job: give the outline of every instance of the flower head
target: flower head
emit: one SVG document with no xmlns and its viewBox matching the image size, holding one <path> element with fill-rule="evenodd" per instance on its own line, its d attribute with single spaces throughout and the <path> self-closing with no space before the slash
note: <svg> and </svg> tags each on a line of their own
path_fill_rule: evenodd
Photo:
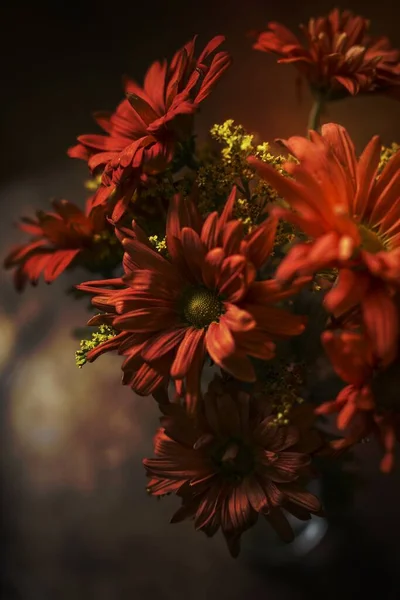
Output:
<svg viewBox="0 0 400 600">
<path fill-rule="evenodd" d="M 396 439 L 400 440 L 400 403 L 398 399 L 399 379 L 399 361 L 394 362 L 389 368 L 380 369 L 370 342 L 362 333 L 346 330 L 341 332 L 325 331 L 322 337 L 326 351 L 337 373 L 347 385 L 341 390 L 335 400 L 324 403 L 315 410 L 317 414 L 338 413 L 337 425 L 340 430 L 347 430 L 345 437 L 331 444 L 337 449 L 342 449 L 352 445 L 372 434 L 376 436 L 385 451 L 381 464 L 381 471 L 388 472 L 393 468 Z"/>
<path fill-rule="evenodd" d="M 255 159 L 249 159 L 258 172 L 290 205 L 289 209 L 275 207 L 271 213 L 294 224 L 310 238 L 308 242 L 295 245 L 279 266 L 276 275 L 279 280 L 286 280 L 296 275 L 310 275 L 326 268 L 339 268 L 337 282 L 327 294 L 324 301 L 327 309 L 338 316 L 361 303 L 364 322 L 378 356 L 385 363 L 392 361 L 397 353 L 398 314 L 392 297 L 400 283 L 400 153 L 394 153 L 378 177 L 381 145 L 378 136 L 373 137 L 358 160 L 351 140 L 345 128 L 335 124 L 328 124 L 322 127 L 322 134 L 310 131 L 310 138 L 292 137 L 285 143 L 290 152 L 298 159 L 298 163 L 289 162 L 284 167 L 292 177 L 286 178 L 264 163 Z"/>
<path fill-rule="evenodd" d="M 32 235 L 32 239 L 27 243 L 19 246 L 12 250 L 6 258 L 4 263 L 6 268 L 15 268 L 15 285 L 18 290 L 22 290 L 28 281 L 35 286 L 42 273 L 46 283 L 51 283 L 69 267 L 73 264 L 79 264 L 92 271 L 101 272 L 105 269 L 116 265 L 121 256 L 111 227 L 107 221 L 102 207 L 92 208 L 92 198 L 88 198 L 85 212 L 71 202 L 64 200 L 53 202 L 54 212 L 38 211 L 36 219 L 28 218 L 23 218 L 18 227 L 23 231 Z"/>
<path fill-rule="evenodd" d="M 392 48 L 388 39 L 384 37 L 374 38 L 367 35 L 369 21 L 363 17 L 354 15 L 349 11 L 333 9 L 328 16 L 310 19 L 306 27 L 300 26 L 305 38 L 304 44 L 292 32 L 282 25 L 274 22 L 268 24 L 268 30 L 259 34 L 254 49 L 275 53 L 281 57 L 278 62 L 283 63 L 292 63 L 307 81 L 314 92 L 321 94 L 328 100 L 342 97 L 350 93 L 377 92 L 394 93 L 400 98 L 400 51 Z"/>
<path fill-rule="evenodd" d="M 309 467 L 312 454 L 321 448 L 321 438 L 316 432 L 299 425 L 277 426 L 271 414 L 271 407 L 266 396 L 252 395 L 240 391 L 237 382 L 223 382 L 218 376 L 210 385 L 202 403 L 199 418 L 194 420 L 178 405 L 164 405 L 165 417 L 161 419 L 162 428 L 157 432 L 154 445 L 155 458 L 143 460 L 149 477 L 148 492 L 154 496 L 175 493 L 182 498 L 182 506 L 172 518 L 173 523 L 193 516 L 196 530 L 201 530 L 211 537 L 221 528 L 233 556 L 239 555 L 241 534 L 256 523 L 259 514 L 263 515 L 286 542 L 293 540 L 293 533 L 282 509 L 305 521 L 322 509 L 319 500 L 302 486 L 310 475 Z"/>
<path fill-rule="evenodd" d="M 87 282 L 77 288 L 95 294 L 92 303 L 105 312 L 104 322 L 120 332 L 124 340 L 119 349 L 126 357 L 123 367 L 125 380 L 137 393 L 145 395 L 153 392 L 167 376 L 173 378 L 181 391 L 185 388 L 187 400 L 190 406 L 194 405 L 198 396 L 202 365 L 207 354 L 223 369 L 243 381 L 255 381 L 255 372 L 248 355 L 266 360 L 274 355 L 274 340 L 300 334 L 304 329 L 304 319 L 273 305 L 293 294 L 302 282 L 283 291 L 272 281 L 256 281 L 257 270 L 267 261 L 273 246 L 276 222 L 273 218 L 265 222 L 245 236 L 241 221 L 231 219 L 236 195 L 234 188 L 220 216 L 217 212 L 210 213 L 204 221 L 192 201 L 176 195 L 170 206 L 167 223 L 166 238 L 168 258 L 158 253 L 140 228 L 133 221 L 132 230 L 124 229 L 119 232 L 125 252 L 123 262 L 125 274 L 121 280 L 115 280 L 114 289 L 106 289 L 103 281 Z M 137 371 L 137 361 L 143 362 L 151 368 L 148 377 Z"/>
<path fill-rule="evenodd" d="M 107 135 L 83 135 L 78 138 L 78 144 L 69 150 L 70 156 L 87 160 L 91 171 L 99 168 L 103 169 L 101 185 L 96 194 L 95 204 L 106 204 L 112 193 L 114 203 L 113 218 L 116 222 L 123 215 L 143 172 L 154 173 L 164 169 L 172 160 L 177 144 L 191 136 L 192 118 L 201 103 L 209 94 L 215 84 L 230 64 L 230 58 L 227 52 L 214 52 L 225 39 L 221 36 L 217 36 L 208 43 L 197 59 L 194 55 L 195 47 L 195 38 L 176 53 L 169 65 L 166 61 L 153 63 L 146 74 L 143 89 L 130 79 L 126 80 L 125 87 L 126 99 L 121 102 L 114 113 L 96 113 L 96 120 Z"/>
</svg>

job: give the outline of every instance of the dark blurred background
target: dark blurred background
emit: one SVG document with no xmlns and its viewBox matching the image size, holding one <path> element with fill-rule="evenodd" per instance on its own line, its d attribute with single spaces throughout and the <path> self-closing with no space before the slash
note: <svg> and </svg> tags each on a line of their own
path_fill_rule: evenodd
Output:
<svg viewBox="0 0 400 600">
<path fill-rule="evenodd" d="M 136 397 L 120 385 L 119 358 L 107 356 L 78 372 L 73 359 L 77 344 L 70 331 L 87 321 L 85 307 L 65 295 L 65 288 L 79 280 L 79 274 L 66 276 L 48 288 L 44 283 L 20 296 L 13 290 L 10 274 L 1 272 L 0 373 L 2 449 L 2 599 L 13 600 L 162 598 L 178 600 L 270 598 L 357 598 L 375 591 L 382 598 L 399 598 L 396 571 L 400 566 L 398 543 L 400 487 L 399 475 L 384 476 L 378 473 L 379 453 L 372 442 L 356 449 L 357 467 L 362 479 L 348 505 L 341 505 L 341 485 L 332 478 L 328 487 L 335 509 L 328 531 L 320 544 L 304 558 L 289 556 L 273 567 L 261 535 L 247 534 L 243 556 L 234 563 L 219 536 L 210 541 L 195 533 L 190 523 L 172 526 L 167 524 L 176 504 L 171 497 L 159 502 L 146 497 L 141 458 L 151 453 L 151 440 L 158 416 L 152 401 Z M 78 134 L 96 131 L 90 115 L 93 110 L 113 108 L 121 97 L 121 74 L 128 73 L 140 82 L 148 65 L 157 58 L 168 57 L 197 32 L 202 46 L 212 35 L 224 33 L 235 64 L 205 104 L 197 121 L 197 133 L 203 138 L 212 124 L 232 117 L 265 140 L 304 133 L 311 101 L 306 89 L 300 106 L 295 95 L 295 69 L 277 65 L 275 57 L 254 51 L 245 33 L 275 19 L 293 28 L 310 17 L 324 14 L 335 5 L 325 1 L 206 0 L 200 1 L 98 2 L 10 2 L 1 9 L 1 75 L 0 248 L 2 258 L 13 241 L 21 238 L 12 225 L 21 214 L 31 215 L 34 208 L 47 208 L 51 197 L 65 197 L 78 203 L 84 200 L 85 165 L 67 158 L 66 151 Z M 347 100 L 330 106 L 326 119 L 344 123 L 360 148 L 377 132 L 385 144 L 400 140 L 400 104 L 382 97 Z M 391 0 L 353 1 L 341 6 L 371 18 L 372 33 L 388 35 L 395 47 L 400 47 L 399 9 Z"/>
</svg>

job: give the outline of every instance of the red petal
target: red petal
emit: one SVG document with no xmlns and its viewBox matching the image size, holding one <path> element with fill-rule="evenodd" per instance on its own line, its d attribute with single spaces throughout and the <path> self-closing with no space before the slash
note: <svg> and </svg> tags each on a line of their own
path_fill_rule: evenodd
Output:
<svg viewBox="0 0 400 600">
<path fill-rule="evenodd" d="M 365 323 L 368 334 L 372 341 L 377 356 L 381 358 L 384 364 L 387 365 L 394 360 L 397 353 L 397 346 L 399 327 L 398 313 L 393 300 L 385 290 L 376 290 L 366 295 L 362 302 L 363 319 Z"/>
<path fill-rule="evenodd" d="M 220 278 L 220 274 L 223 262 L 225 259 L 225 254 L 222 248 L 214 248 L 208 252 L 204 259 L 202 271 L 202 275 L 204 282 L 208 288 L 215 289 Z"/>
<path fill-rule="evenodd" d="M 224 304 L 226 311 L 222 316 L 220 320 L 225 322 L 228 327 L 231 331 L 242 332 L 246 332 L 252 329 L 257 325 L 253 317 L 249 312 L 239 308 L 235 304 L 226 303 Z"/>
<path fill-rule="evenodd" d="M 240 220 L 229 221 L 225 227 L 222 233 L 222 244 L 226 255 L 237 254 L 240 252 L 241 243 L 243 236 L 243 224 Z"/>
<path fill-rule="evenodd" d="M 53 281 L 70 265 L 73 260 L 81 251 L 81 249 L 77 249 L 73 250 L 64 250 L 56 251 L 51 258 L 49 262 L 44 270 L 44 278 L 47 283 L 49 283 Z"/>
<path fill-rule="evenodd" d="M 176 354 L 176 356 L 171 368 L 171 376 L 175 379 L 180 379 L 185 376 L 192 365 L 193 358 L 196 352 L 197 346 L 202 343 L 205 333 L 203 329 L 188 328 Z"/>
<path fill-rule="evenodd" d="M 244 353 L 236 349 L 234 340 L 227 326 L 223 323 L 212 323 L 207 330 L 206 339 L 206 347 L 212 359 L 223 369 L 230 373 L 237 378 L 243 381 L 255 382 L 256 378 L 253 366 L 247 357 Z"/>
<path fill-rule="evenodd" d="M 217 235 L 218 213 L 216 212 L 211 212 L 207 217 L 202 227 L 201 234 L 201 240 L 209 250 L 213 249 L 217 244 Z"/>
<path fill-rule="evenodd" d="M 370 283 L 370 279 L 362 273 L 358 273 L 349 269 L 340 269 L 336 284 L 326 295 L 324 299 L 324 304 L 327 310 L 338 316 L 346 312 L 356 305 L 359 304 L 367 291 Z"/>
<path fill-rule="evenodd" d="M 258 268 L 265 264 L 271 253 L 274 243 L 278 220 L 274 217 L 270 217 L 246 237 L 246 240 L 248 244 L 248 255 L 253 264 Z"/>
<path fill-rule="evenodd" d="M 151 337 L 151 338 L 144 347 L 141 354 L 144 360 L 150 362 L 163 356 L 178 345 L 184 337 L 186 331 L 185 327 L 179 328 L 174 327 L 171 331 L 164 331 Z"/>
<path fill-rule="evenodd" d="M 236 198 L 236 185 L 232 189 L 230 194 L 226 202 L 223 210 L 218 220 L 217 229 L 217 234 L 218 240 L 221 235 L 228 221 L 232 219 L 233 211 L 234 206 Z"/>
</svg>

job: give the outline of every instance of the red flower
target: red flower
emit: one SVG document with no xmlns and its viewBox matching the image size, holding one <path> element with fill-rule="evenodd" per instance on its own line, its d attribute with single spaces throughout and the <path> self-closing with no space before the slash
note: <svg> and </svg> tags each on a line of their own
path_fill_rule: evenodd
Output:
<svg viewBox="0 0 400 600">
<path fill-rule="evenodd" d="M 399 377 L 399 360 L 392 364 L 388 369 L 378 369 L 378 363 L 368 340 L 360 333 L 345 331 L 340 333 L 328 331 L 322 337 L 325 348 L 337 373 L 348 385 L 342 389 L 335 400 L 324 403 L 316 409 L 316 414 L 323 414 L 338 413 L 337 425 L 340 430 L 348 429 L 348 433 L 343 439 L 333 442 L 333 448 L 342 449 L 352 445 L 374 433 L 384 449 L 384 456 L 381 462 L 381 471 L 388 472 L 393 468 L 395 443 L 397 437 L 400 441 L 400 405 L 398 401 Z"/>
<path fill-rule="evenodd" d="M 285 177 L 269 166 L 253 158 L 249 159 L 262 178 L 272 185 L 289 204 L 291 209 L 274 208 L 272 214 L 282 217 L 302 229 L 312 241 L 294 246 L 278 268 L 276 275 L 278 279 L 286 280 L 298 274 L 309 275 L 325 268 L 340 268 L 336 285 L 325 296 L 325 307 L 337 316 L 361 303 L 364 322 L 379 357 L 388 364 L 397 353 L 398 313 L 393 301 L 393 295 L 400 283 L 400 151 L 394 155 L 378 177 L 381 144 L 377 135 L 371 140 L 358 160 L 351 139 L 343 127 L 331 123 L 322 127 L 322 135 L 312 131 L 309 138 L 292 137 L 285 143 L 290 153 L 298 159 L 299 164 L 288 162 L 283 166 L 292 177 Z"/>
<path fill-rule="evenodd" d="M 293 63 L 314 91 L 322 95 L 328 100 L 342 97 L 349 93 L 353 95 L 362 92 L 378 92 L 393 93 L 400 99 L 400 52 L 392 48 L 388 39 L 384 37 L 375 39 L 367 35 L 369 21 L 360 16 L 354 16 L 351 12 L 334 9 L 328 16 L 310 20 L 307 27 L 301 26 L 306 42 L 302 43 L 292 32 L 282 25 L 273 22 L 268 24 L 269 30 L 261 33 L 253 47 L 258 50 L 275 53 L 281 56 L 278 63 Z"/>
<path fill-rule="evenodd" d="M 148 492 L 156 497 L 174 492 L 182 497 L 182 506 L 172 518 L 172 523 L 194 516 L 196 530 L 201 530 L 212 537 L 221 526 L 231 554 L 236 557 L 240 550 L 240 536 L 255 523 L 259 514 L 263 515 L 285 541 L 291 541 L 294 536 L 282 508 L 300 519 L 307 520 L 322 509 L 319 500 L 304 488 L 301 480 L 309 477 L 310 453 L 319 449 L 322 440 L 312 432 L 302 431 L 296 426 L 274 426 L 267 397 L 260 399 L 238 390 L 237 382 L 224 383 L 217 377 L 210 385 L 201 407 L 202 411 L 198 420 L 194 420 L 178 405 L 164 406 L 165 417 L 161 419 L 162 429 L 158 430 L 154 445 L 155 458 L 143 460 L 149 477 Z"/>
<path fill-rule="evenodd" d="M 174 378 L 181 393 L 185 381 L 187 399 L 191 407 L 198 397 L 201 371 L 206 352 L 223 369 L 243 381 L 255 381 L 255 372 L 247 355 L 267 360 L 273 356 L 274 346 L 272 340 L 299 334 L 304 330 L 304 319 L 272 305 L 293 294 L 299 286 L 281 291 L 274 281 L 256 281 L 256 270 L 265 263 L 272 249 L 276 227 L 274 218 L 266 222 L 244 237 L 242 222 L 231 219 L 236 194 L 234 188 L 219 218 L 217 212 L 212 213 L 203 221 L 192 201 L 176 196 L 169 208 L 166 235 L 169 258 L 164 258 L 154 250 L 143 231 L 133 222 L 132 231 L 125 229 L 119 233 L 125 250 L 123 263 L 125 272 L 123 279 L 125 286 L 121 289 L 105 289 L 102 281 L 87 282 L 77 288 L 96 294 L 92 304 L 107 312 L 105 321 L 118 331 L 127 333 L 127 338 L 118 350 L 127 357 L 123 365 L 124 379 L 137 393 L 145 395 L 153 393 L 165 376 Z M 145 374 L 137 369 L 143 361 L 153 369 Z M 116 279 L 116 285 L 120 287 L 121 281 Z"/>
<path fill-rule="evenodd" d="M 46 283 L 51 283 L 69 267 L 78 262 L 90 270 L 100 271 L 119 256 L 119 251 L 116 257 L 111 255 L 110 250 L 113 241 L 110 234 L 112 230 L 105 218 L 103 208 L 91 209 L 91 198 L 87 200 L 86 212 L 67 200 L 53 201 L 55 212 L 37 211 L 37 219 L 23 218 L 22 223 L 18 225 L 21 230 L 32 235 L 31 241 L 15 248 L 6 258 L 4 264 L 6 268 L 15 268 L 15 286 L 20 292 L 24 288 L 27 282 L 36 285 L 42 273 Z"/>
<path fill-rule="evenodd" d="M 207 61 L 224 40 L 223 36 L 217 36 L 208 43 L 198 58 L 194 58 L 195 38 L 176 53 L 170 64 L 154 62 L 147 72 L 143 89 L 130 79 L 125 82 L 126 99 L 121 102 L 114 113 L 98 113 L 95 119 L 108 135 L 83 135 L 78 138 L 79 144 L 68 151 L 70 156 L 87 160 L 92 171 L 99 167 L 103 169 L 102 184 L 96 195 L 95 204 L 104 204 L 113 192 L 114 211 L 112 217 L 116 222 L 123 215 L 135 189 L 143 169 L 150 173 L 162 170 L 172 160 L 177 143 L 190 137 L 192 126 L 192 117 L 231 62 L 227 52 L 219 52 L 212 57 L 211 64 L 207 66 Z"/>
</svg>

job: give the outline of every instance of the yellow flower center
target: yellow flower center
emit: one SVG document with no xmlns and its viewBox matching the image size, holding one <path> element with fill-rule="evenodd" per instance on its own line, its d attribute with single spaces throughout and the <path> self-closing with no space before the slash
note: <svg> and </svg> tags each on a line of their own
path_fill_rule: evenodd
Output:
<svg viewBox="0 0 400 600">
<path fill-rule="evenodd" d="M 372 254 L 382 251 L 386 251 L 386 244 L 380 235 L 375 232 L 365 225 L 361 224 L 358 227 L 361 238 L 361 247 L 368 252 Z"/>
<path fill-rule="evenodd" d="M 217 322 L 224 311 L 223 304 L 217 294 L 210 290 L 203 288 L 189 288 L 184 295 L 183 302 L 183 314 L 186 321 L 198 329 L 208 327 L 212 322 Z"/>
</svg>

